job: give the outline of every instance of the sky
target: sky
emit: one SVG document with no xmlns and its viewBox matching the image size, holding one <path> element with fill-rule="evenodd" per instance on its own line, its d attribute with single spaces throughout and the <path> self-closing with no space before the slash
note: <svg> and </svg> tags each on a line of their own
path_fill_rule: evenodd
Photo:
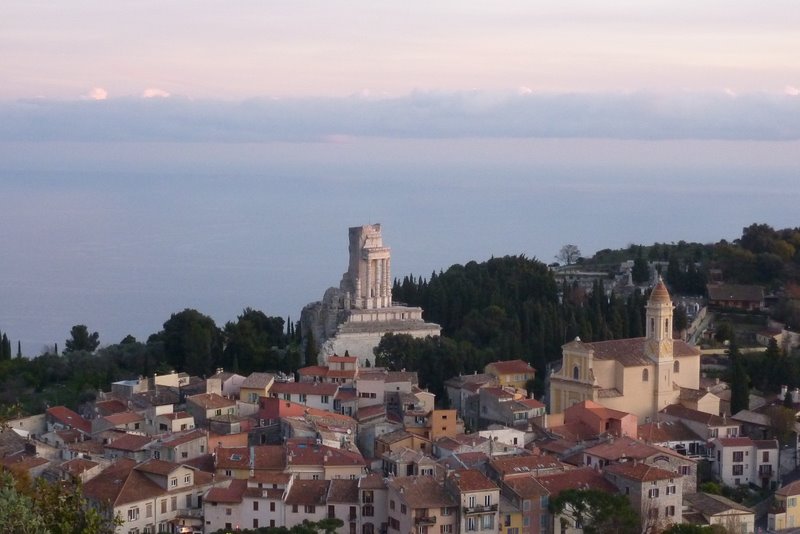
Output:
<svg viewBox="0 0 800 534">
<path fill-rule="evenodd" d="M 247 306 L 297 319 L 303 305 L 316 299 L 346 271 L 346 227 L 383 222 L 395 275 L 422 274 L 493 255 L 524 254 L 551 262 L 562 243 L 575 243 L 587 254 L 599 249 L 659 241 L 735 239 L 752 221 L 780 227 L 797 226 L 800 184 L 800 5 L 794 0 L 681 3 L 661 1 L 348 1 L 70 1 L 4 0 L 0 7 L 0 328 L 32 353 L 63 340 L 73 324 L 86 324 L 110 344 L 130 333 L 141 339 L 157 331 L 170 314 L 192 306 L 224 325 Z"/>
</svg>

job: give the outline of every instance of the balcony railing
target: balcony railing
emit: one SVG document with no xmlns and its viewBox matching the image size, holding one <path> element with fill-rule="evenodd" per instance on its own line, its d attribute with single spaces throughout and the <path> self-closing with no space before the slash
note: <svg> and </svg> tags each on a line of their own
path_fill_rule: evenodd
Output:
<svg viewBox="0 0 800 534">
<path fill-rule="evenodd" d="M 468 515 L 475 514 L 480 514 L 494 512 L 498 510 L 498 504 L 492 504 L 490 505 L 474 506 L 470 506 L 464 507 L 464 514 Z"/>
<path fill-rule="evenodd" d="M 415 525 L 435 525 L 437 520 L 436 516 L 415 516 L 414 521 Z"/>
</svg>

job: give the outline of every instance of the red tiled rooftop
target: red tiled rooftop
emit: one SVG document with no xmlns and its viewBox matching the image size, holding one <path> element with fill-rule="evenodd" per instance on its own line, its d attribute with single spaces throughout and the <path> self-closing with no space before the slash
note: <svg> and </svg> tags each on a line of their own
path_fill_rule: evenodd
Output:
<svg viewBox="0 0 800 534">
<path fill-rule="evenodd" d="M 487 370 L 490 368 L 494 370 L 497 374 L 503 375 L 514 374 L 531 374 L 535 373 L 535 369 L 528 363 L 522 360 L 516 359 L 518 360 L 495 361 L 486 365 Z"/>
<path fill-rule="evenodd" d="M 66 426 L 76 428 L 86 433 L 91 433 L 91 422 L 83 418 L 75 412 L 63 406 L 57 406 L 46 409 L 46 414 Z"/>
<path fill-rule="evenodd" d="M 642 463 L 632 462 L 626 462 L 622 463 L 609 465 L 604 468 L 606 472 L 622 476 L 631 480 L 636 480 L 641 482 L 645 482 L 661 480 L 668 480 L 681 477 L 674 472 L 663 469 Z"/>
<path fill-rule="evenodd" d="M 307 382 L 281 382 L 274 383 L 270 389 L 270 393 L 279 395 L 286 394 L 326 395 L 333 396 L 336 392 L 339 386 L 333 383 Z"/>
</svg>

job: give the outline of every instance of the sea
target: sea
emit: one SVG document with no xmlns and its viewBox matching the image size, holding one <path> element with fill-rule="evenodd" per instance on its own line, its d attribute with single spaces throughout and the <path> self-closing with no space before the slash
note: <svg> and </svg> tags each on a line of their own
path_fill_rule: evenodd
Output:
<svg viewBox="0 0 800 534">
<path fill-rule="evenodd" d="M 222 143 L 48 142 L 0 142 L 0 330 L 32 357 L 57 344 L 61 348 L 73 325 L 84 324 L 100 334 L 101 344 L 115 344 L 129 333 L 141 341 L 159 330 L 171 314 L 190 307 L 210 316 L 222 327 L 248 307 L 296 321 L 304 304 L 320 299 L 326 288 L 337 285 L 348 265 L 347 227 L 381 222 L 385 244 L 392 248 L 392 276 L 426 276 L 454 264 L 517 253 L 551 263 L 563 244 L 576 244 L 585 256 L 601 249 L 659 242 L 735 240 L 746 226 L 758 221 L 779 228 L 800 226 L 800 142 L 745 141 L 497 138 L 489 139 L 403 139 L 335 137 L 321 142 Z"/>
</svg>

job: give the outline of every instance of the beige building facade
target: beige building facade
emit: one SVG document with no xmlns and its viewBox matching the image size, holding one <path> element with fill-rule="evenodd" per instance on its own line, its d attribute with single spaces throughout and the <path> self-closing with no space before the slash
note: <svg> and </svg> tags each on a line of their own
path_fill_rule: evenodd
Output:
<svg viewBox="0 0 800 534">
<path fill-rule="evenodd" d="M 550 413 L 561 413 L 571 405 L 588 400 L 609 408 L 635 414 L 641 422 L 651 421 L 660 409 L 678 402 L 682 388 L 695 390 L 699 389 L 700 365 L 700 350 L 686 343 L 672 338 L 673 307 L 668 291 L 660 279 L 646 304 L 646 337 L 586 343 L 578 338 L 562 347 L 562 366 L 550 374 Z"/>
</svg>

